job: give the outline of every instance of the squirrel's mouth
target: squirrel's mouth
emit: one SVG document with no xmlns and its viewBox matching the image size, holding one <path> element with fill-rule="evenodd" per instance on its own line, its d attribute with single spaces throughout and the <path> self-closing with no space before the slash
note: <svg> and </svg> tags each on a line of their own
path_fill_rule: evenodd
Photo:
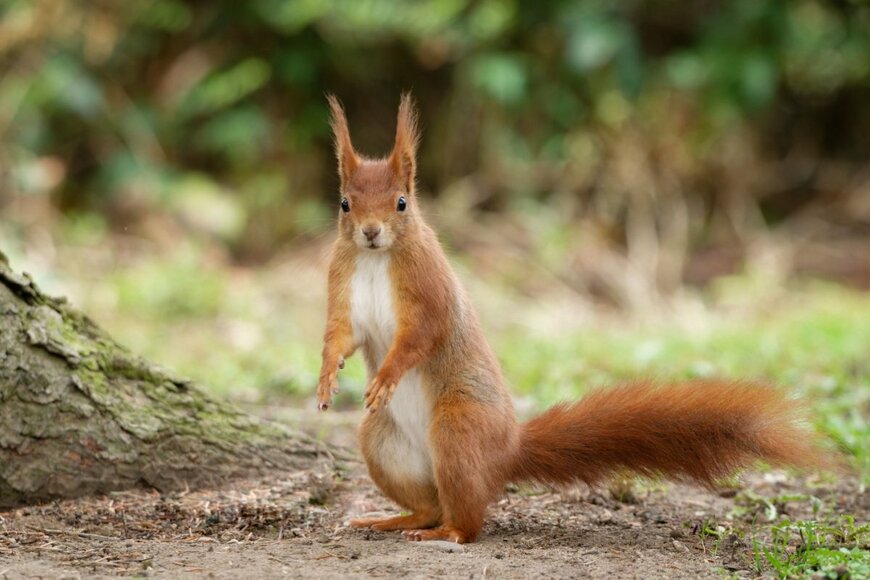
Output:
<svg viewBox="0 0 870 580">
<path fill-rule="evenodd" d="M 374 252 L 385 250 L 391 246 L 392 240 L 384 238 L 380 236 L 371 240 L 358 239 L 360 238 L 355 236 L 355 241 L 359 249 Z"/>
</svg>

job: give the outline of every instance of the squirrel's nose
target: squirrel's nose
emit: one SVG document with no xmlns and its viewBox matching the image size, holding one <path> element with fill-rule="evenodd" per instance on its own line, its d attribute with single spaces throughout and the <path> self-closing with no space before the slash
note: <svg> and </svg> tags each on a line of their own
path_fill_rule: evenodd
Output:
<svg viewBox="0 0 870 580">
<path fill-rule="evenodd" d="M 368 241 L 373 241 L 381 233 L 382 229 L 379 225 L 377 226 L 365 226 L 362 231 Z"/>
</svg>

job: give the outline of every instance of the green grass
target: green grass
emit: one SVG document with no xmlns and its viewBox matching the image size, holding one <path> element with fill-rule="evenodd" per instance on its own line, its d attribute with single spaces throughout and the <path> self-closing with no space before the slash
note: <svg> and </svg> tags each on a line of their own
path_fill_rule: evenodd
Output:
<svg viewBox="0 0 870 580">
<path fill-rule="evenodd" d="M 810 495 L 792 495 L 765 497 L 745 491 L 736 500 L 737 506 L 730 516 L 737 521 L 750 522 L 748 533 L 751 543 L 754 568 L 758 574 L 772 573 L 781 578 L 811 577 L 832 578 L 870 578 L 870 523 L 856 521 L 854 515 L 839 513 L 817 497 Z M 808 519 L 790 519 L 782 513 L 794 509 L 796 504 L 808 504 L 812 513 Z"/>
<path fill-rule="evenodd" d="M 870 524 L 857 522 L 853 515 L 839 513 L 815 496 L 802 494 L 765 497 L 749 492 L 742 492 L 736 499 L 737 506 L 724 520 L 708 519 L 698 526 L 697 533 L 705 551 L 717 556 L 729 540 L 740 548 L 736 553 L 742 556 L 745 565 L 760 576 L 784 578 L 870 578 Z M 812 516 L 804 519 L 790 519 L 783 514 L 784 510 L 811 511 Z"/>
<path fill-rule="evenodd" d="M 828 523 L 811 520 L 793 521 L 786 519 L 770 527 L 769 532 L 770 539 L 766 542 L 753 540 L 752 547 L 756 570 L 760 575 L 771 570 L 780 578 L 812 577 L 831 578 L 870 578 L 870 524 L 857 524 L 852 516 L 844 515 Z"/>
</svg>

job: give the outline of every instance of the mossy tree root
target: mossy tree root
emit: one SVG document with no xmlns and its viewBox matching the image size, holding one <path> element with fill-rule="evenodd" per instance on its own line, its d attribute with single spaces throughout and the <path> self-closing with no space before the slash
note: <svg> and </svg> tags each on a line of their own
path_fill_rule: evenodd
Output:
<svg viewBox="0 0 870 580">
<path fill-rule="evenodd" d="M 0 252 L 0 507 L 144 486 L 165 490 L 217 485 L 230 478 L 254 475 L 268 471 L 310 468 L 316 461 L 330 461 L 331 454 L 325 446 L 288 428 L 256 419 L 210 397 L 198 386 L 128 352 L 80 312 L 69 306 L 64 299 L 45 296 L 28 276 L 15 273 Z"/>
</svg>

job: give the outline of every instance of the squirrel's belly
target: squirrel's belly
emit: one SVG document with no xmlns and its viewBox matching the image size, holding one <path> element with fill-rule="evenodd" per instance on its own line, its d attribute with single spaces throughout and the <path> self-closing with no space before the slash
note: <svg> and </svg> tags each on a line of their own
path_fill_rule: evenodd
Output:
<svg viewBox="0 0 870 580">
<path fill-rule="evenodd" d="M 381 441 L 378 455 L 382 468 L 396 476 L 402 476 L 417 480 L 432 480 L 431 458 L 427 447 L 427 436 L 433 410 L 424 389 L 422 374 L 415 368 L 404 375 L 386 408 L 397 428 L 393 434 Z M 393 290 L 389 275 L 389 255 L 385 253 L 371 253 L 358 255 L 351 285 L 351 319 L 355 340 L 362 345 L 369 363 L 370 373 L 376 373 L 391 346 L 396 331 L 396 317 L 393 299 Z"/>
<path fill-rule="evenodd" d="M 376 451 L 377 461 L 383 470 L 396 479 L 406 479 L 419 482 L 434 481 L 432 462 L 427 443 L 428 428 L 431 421 L 431 408 L 425 396 L 420 373 L 415 370 L 409 372 L 401 381 L 386 409 L 378 412 L 389 412 L 393 422 L 393 428 L 385 432 L 378 444 Z"/>
</svg>

